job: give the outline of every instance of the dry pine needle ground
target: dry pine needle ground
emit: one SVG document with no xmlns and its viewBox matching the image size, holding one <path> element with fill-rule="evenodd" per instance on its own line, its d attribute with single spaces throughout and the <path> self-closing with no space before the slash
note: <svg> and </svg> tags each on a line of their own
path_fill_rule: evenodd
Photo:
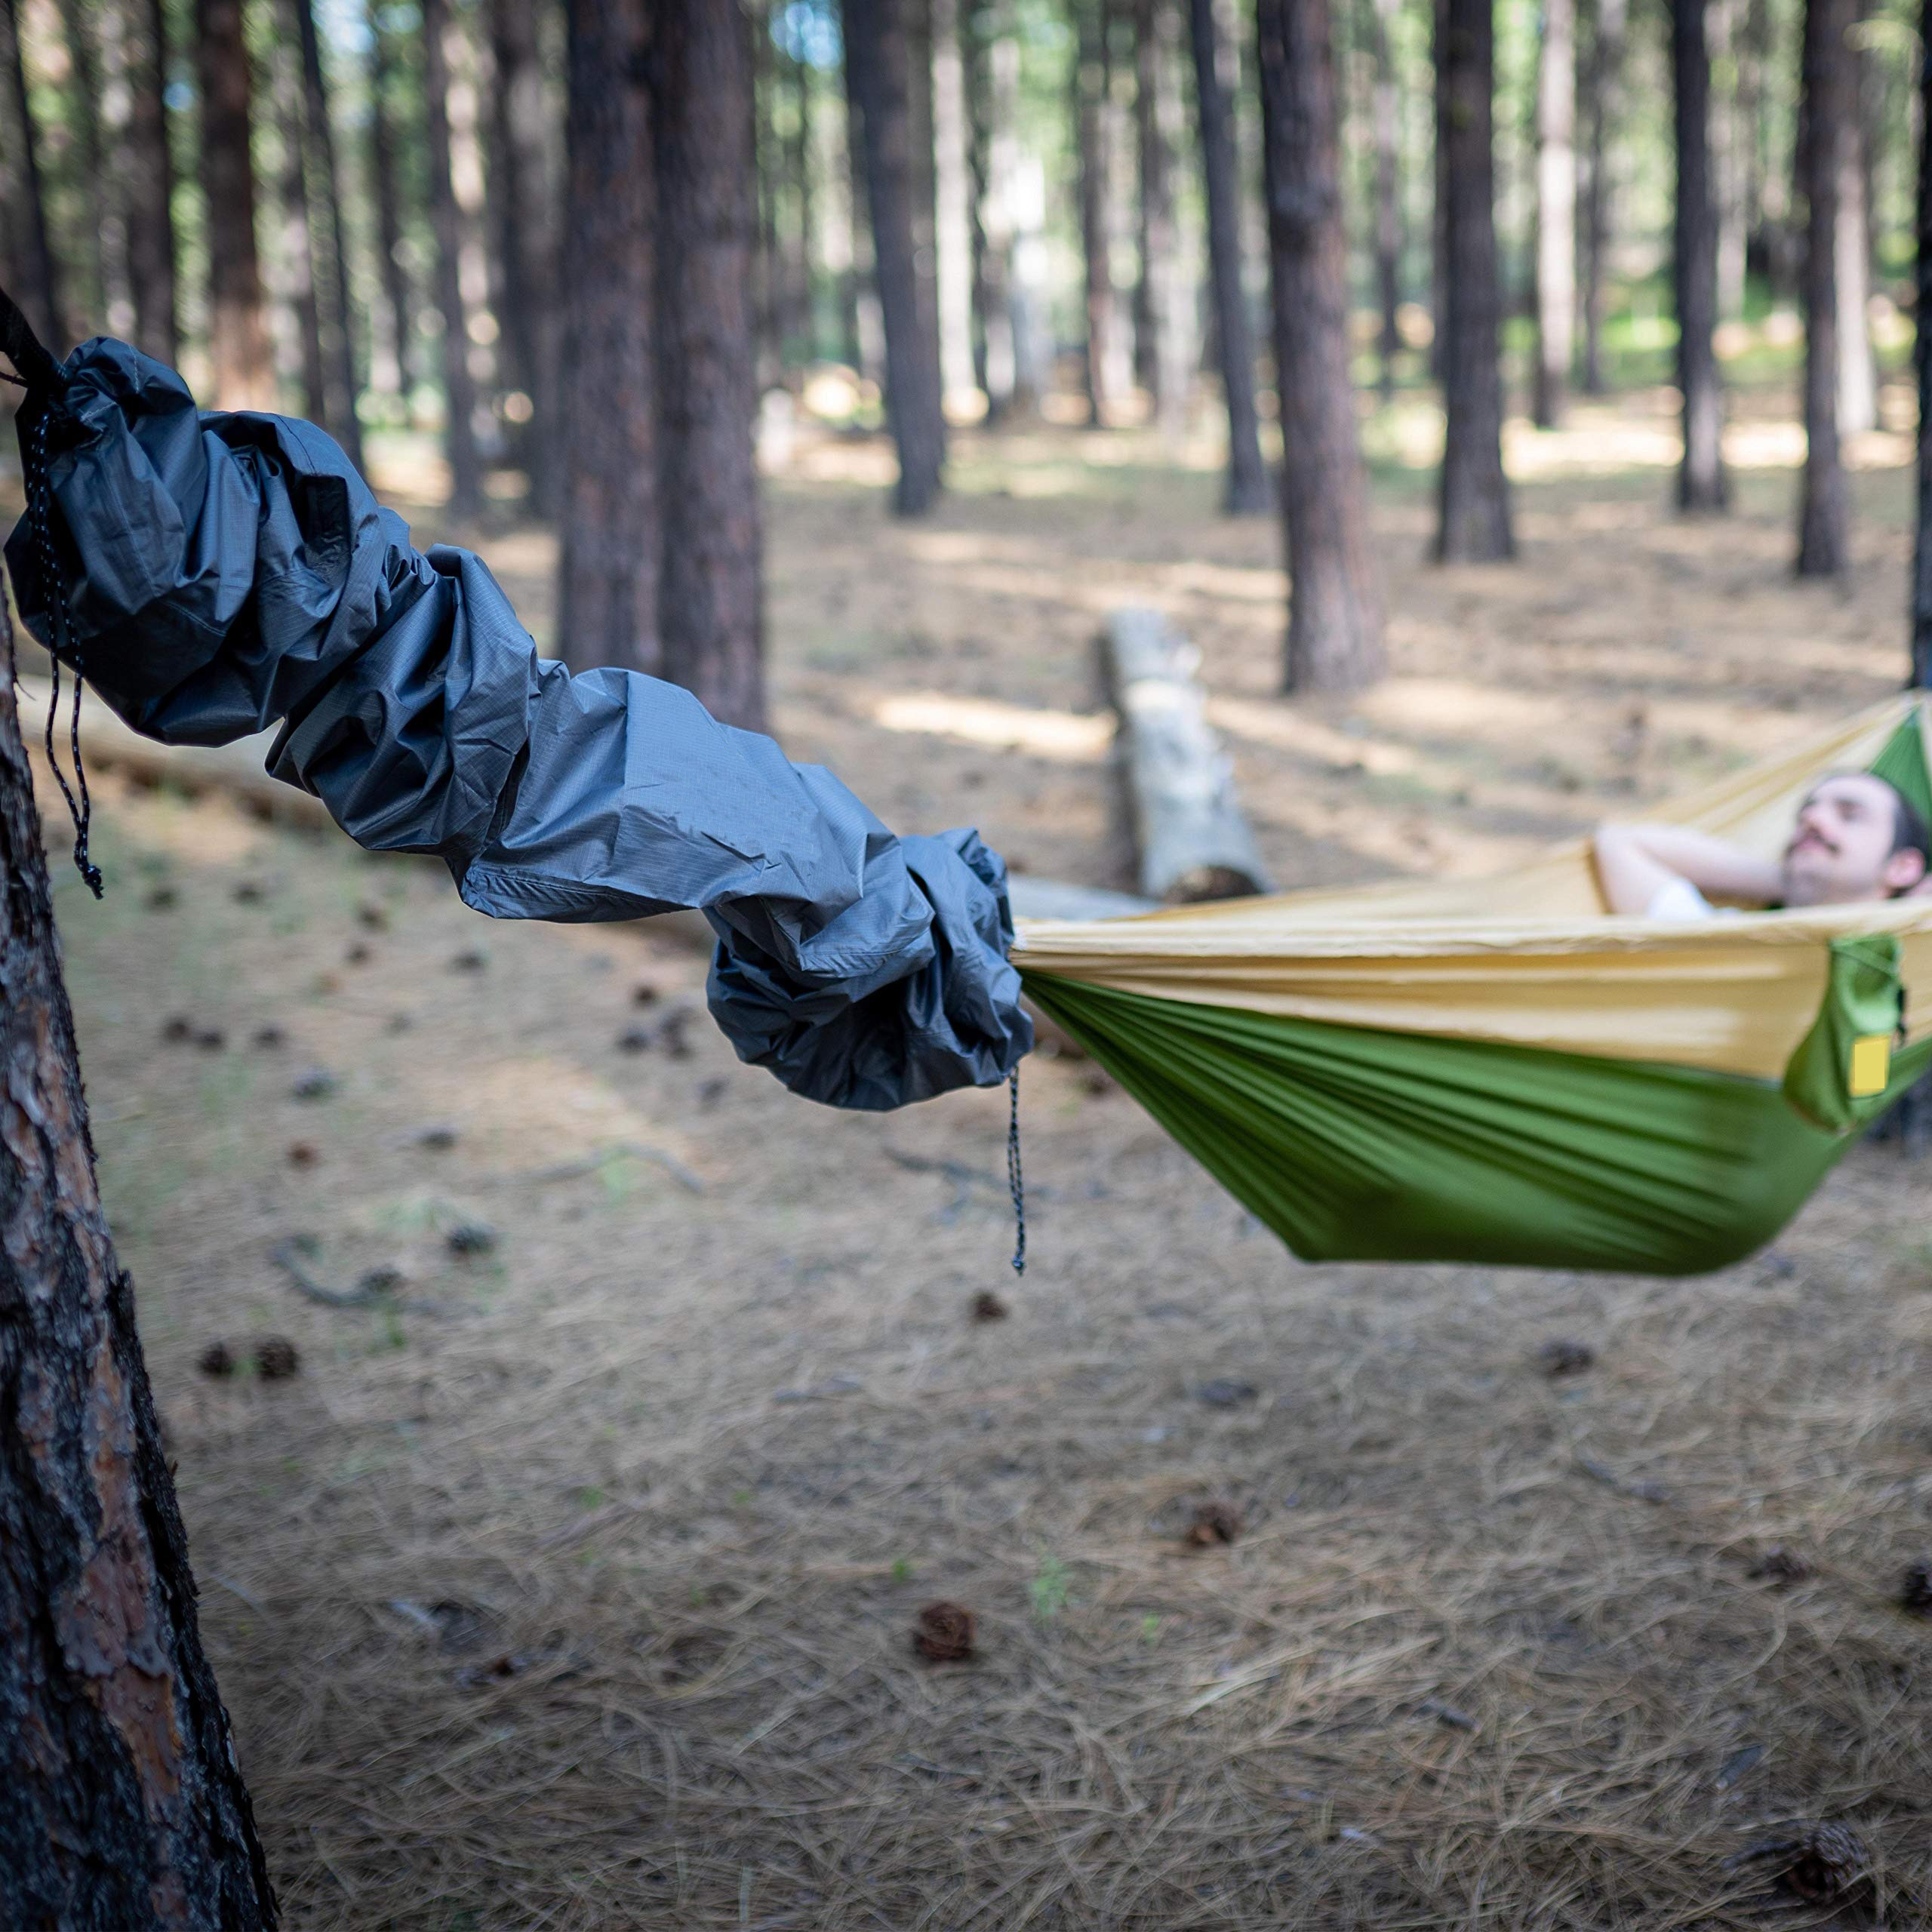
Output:
<svg viewBox="0 0 1932 1932">
<path fill-rule="evenodd" d="M 1696 1283 L 1295 1266 L 1122 1097 L 1075 1064 L 1037 1063 L 1026 1086 L 1033 1266 L 1006 1281 L 1002 1096 L 968 1096 L 896 1119 L 841 1118 L 789 1101 L 703 1027 L 623 1051 L 646 983 L 657 1011 L 700 997 L 701 962 L 640 932 L 479 928 L 436 875 L 103 782 L 96 823 L 114 883 L 102 908 L 61 891 L 108 1204 L 136 1281 L 217 1660 L 291 1926 L 352 1932 L 779 1932 L 1738 1927 L 1812 1921 L 1749 1847 L 1836 1820 L 1870 1858 L 1849 1922 L 1919 1924 L 1932 1889 L 1932 1626 L 1900 1608 L 1900 1577 L 1932 1540 L 1932 1269 L 1924 1175 L 1862 1149 L 1767 1257 Z M 1721 534 L 1672 526 L 1651 472 L 1526 490 L 1522 568 L 1423 579 L 1420 494 L 1385 503 L 1396 675 L 1352 711 L 1274 699 L 1279 605 L 1272 527 L 1218 521 L 1211 475 L 1121 468 L 1097 498 L 1045 494 L 1082 444 L 1021 442 L 997 496 L 966 438 L 958 497 L 923 528 L 889 527 L 869 487 L 810 469 L 774 492 L 773 575 L 779 712 L 798 754 L 832 757 L 889 818 L 915 829 L 974 819 L 1038 869 L 1106 881 L 1115 863 L 1084 653 L 1097 610 L 1124 593 L 1159 597 L 1198 635 L 1269 854 L 1290 878 L 1491 860 L 1731 763 L 1895 684 L 1903 475 L 1864 476 L 1872 568 L 1845 601 L 1785 581 L 1786 472 Z M 509 528 L 486 544 L 541 633 L 546 540 Z M 910 1641 L 921 1607 L 943 1601 L 973 1613 L 972 1661 L 935 1669 Z M 212 1344 L 245 1364 L 274 1335 L 299 1355 L 299 1375 L 198 1373 Z M 299 1235 L 307 1272 L 354 1305 L 320 1303 L 269 1257 Z M 1229 1510 L 1238 1540 L 1189 1546 L 1204 1497 Z M 1198 1392 L 1238 1380 L 1254 1399 L 1217 1407 Z M 1008 1318 L 967 1318 L 995 1286 Z"/>
</svg>

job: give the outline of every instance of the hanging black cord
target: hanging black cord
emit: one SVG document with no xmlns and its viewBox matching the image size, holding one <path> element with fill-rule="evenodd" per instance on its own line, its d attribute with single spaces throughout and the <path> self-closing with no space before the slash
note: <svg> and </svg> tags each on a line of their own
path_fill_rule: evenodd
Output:
<svg viewBox="0 0 1932 1932">
<path fill-rule="evenodd" d="M 35 337 L 16 303 L 0 289 L 0 349 L 14 364 L 29 392 L 23 407 L 32 411 L 24 454 L 28 512 L 48 615 L 51 686 L 45 740 L 47 758 L 77 831 L 73 859 L 81 875 L 97 900 L 103 896 L 103 875 L 90 857 L 91 799 L 81 748 L 80 717 L 85 685 L 80 659 L 72 645 L 65 594 L 53 537 L 48 433 L 54 402 L 62 383 L 58 365 Z M 75 784 L 71 787 L 55 754 L 55 728 L 60 708 L 63 657 L 72 663 L 75 676 L 69 731 Z M 15 666 L 9 658 L 9 681 L 16 677 Z"/>
<path fill-rule="evenodd" d="M 1008 1178 L 1016 1220 L 1016 1248 L 1011 1263 L 1016 1274 L 1024 1275 L 1026 1263 L 1026 1235 L 1023 1180 L 1021 1164 L 1019 1109 L 1019 1070 L 1016 1065 L 1009 1076 L 1011 1102 L 1008 1149 Z"/>
</svg>

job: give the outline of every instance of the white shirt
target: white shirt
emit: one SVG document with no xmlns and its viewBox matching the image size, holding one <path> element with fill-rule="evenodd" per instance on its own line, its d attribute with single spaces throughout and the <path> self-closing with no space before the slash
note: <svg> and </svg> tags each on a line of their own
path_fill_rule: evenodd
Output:
<svg viewBox="0 0 1932 1932">
<path fill-rule="evenodd" d="M 1715 908 L 1688 879 L 1675 876 L 1658 890 L 1646 909 L 1645 916 L 1656 921 L 1691 921 L 1736 915 L 1737 908 Z"/>
</svg>

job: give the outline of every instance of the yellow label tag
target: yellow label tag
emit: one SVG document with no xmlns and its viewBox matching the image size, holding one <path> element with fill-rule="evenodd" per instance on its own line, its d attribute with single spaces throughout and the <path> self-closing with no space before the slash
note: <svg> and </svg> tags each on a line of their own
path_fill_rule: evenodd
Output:
<svg viewBox="0 0 1932 1932">
<path fill-rule="evenodd" d="M 1883 1034 L 1858 1037 L 1853 1043 L 1848 1087 L 1850 1097 L 1855 1099 L 1869 1097 L 1883 1093 L 1888 1083 L 1891 1041 L 1890 1036 Z"/>
</svg>

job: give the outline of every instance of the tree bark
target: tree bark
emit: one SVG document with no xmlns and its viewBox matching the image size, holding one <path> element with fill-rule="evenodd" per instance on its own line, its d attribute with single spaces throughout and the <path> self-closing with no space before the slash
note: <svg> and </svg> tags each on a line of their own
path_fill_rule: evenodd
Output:
<svg viewBox="0 0 1932 1932">
<path fill-rule="evenodd" d="M 941 487 L 945 445 L 937 321 L 921 285 L 915 247 L 917 167 L 912 149 L 910 47 L 903 0 L 845 0 L 846 85 L 860 124 L 875 270 L 884 335 L 886 408 L 900 464 L 892 506 L 900 516 L 919 515 L 929 510 Z"/>
<path fill-rule="evenodd" d="M 1257 51 L 1260 75 L 1275 340 L 1284 457 L 1280 484 L 1291 589 L 1284 688 L 1291 691 L 1353 689 L 1371 682 L 1383 672 L 1381 595 L 1374 564 L 1349 365 L 1348 255 L 1341 193 L 1339 128 L 1329 0 L 1257 0 Z"/>
<path fill-rule="evenodd" d="M 816 158 L 814 69 L 808 60 L 794 57 L 787 62 L 795 112 L 788 149 L 787 171 L 793 193 L 792 239 L 789 280 L 792 333 L 803 361 L 808 365 L 816 361 L 820 350 L 817 321 L 817 227 L 814 176 Z"/>
<path fill-rule="evenodd" d="M 70 69 L 69 98 L 71 128 L 79 178 L 86 188 L 93 219 L 85 223 L 84 251 L 89 281 L 81 304 L 70 318 L 70 332 L 76 341 L 109 329 L 112 277 L 108 240 L 118 220 L 102 135 L 100 78 L 94 41 L 93 8 L 88 0 L 62 0 L 60 12 Z"/>
<path fill-rule="evenodd" d="M 303 414 L 320 425 L 329 421 L 329 401 L 315 270 L 313 220 L 308 195 L 303 95 L 297 48 L 285 29 L 290 23 L 285 18 L 274 57 L 272 100 L 281 147 L 281 195 L 283 240 L 279 255 L 281 294 L 293 314 L 300 358 Z"/>
<path fill-rule="evenodd" d="M 277 1924 L 275 1905 L 219 1693 L 200 1641 L 186 1544 L 136 1329 L 133 1286 L 118 1263 L 97 1192 L 91 1140 L 37 814 L 10 675 L 0 675 L 0 866 L 8 884 L 0 923 L 0 1924 L 17 1927 L 152 1927 L 164 1932 L 251 1932 Z M 11 669 L 14 636 L 0 598 L 0 666 Z"/>
<path fill-rule="evenodd" d="M 1514 554 L 1509 491 L 1501 457 L 1502 392 L 1499 355 L 1500 298 L 1494 223 L 1492 112 L 1494 69 L 1492 0 L 1444 0 L 1437 55 L 1437 138 L 1446 185 L 1446 325 L 1443 358 L 1446 429 L 1435 556 L 1441 561 L 1483 562 L 1506 559 Z"/>
<path fill-rule="evenodd" d="M 1716 318 L 1718 231 L 1709 139 L 1711 66 L 1708 37 L 1709 0 L 1672 0 L 1671 26 L 1677 187 L 1675 204 L 1674 284 L 1678 324 L 1677 371 L 1681 404 L 1683 449 L 1677 492 L 1678 508 L 1689 513 L 1724 509 L 1729 494 L 1721 452 L 1722 390 L 1712 340 Z"/>
<path fill-rule="evenodd" d="M 1576 177 L 1575 128 L 1576 67 L 1574 0 L 1544 0 L 1538 68 L 1536 125 L 1536 285 L 1537 345 L 1533 386 L 1532 418 L 1539 428 L 1554 428 L 1563 414 L 1574 353 L 1574 320 L 1576 298 L 1575 216 Z"/>
<path fill-rule="evenodd" d="M 1401 192 L 1400 97 L 1390 30 L 1399 12 L 1399 0 L 1373 0 L 1368 17 L 1373 40 L 1374 68 L 1372 114 L 1374 150 L 1374 251 L 1379 314 L 1380 389 L 1385 404 L 1393 399 L 1396 364 L 1401 346 L 1399 315 L 1404 228 Z"/>
<path fill-rule="evenodd" d="M 137 347 L 171 366 L 179 359 L 180 337 L 172 201 L 174 180 L 165 97 L 168 79 L 167 26 L 162 0 L 133 0 L 123 14 L 129 94 L 127 183 L 128 260 Z"/>
<path fill-rule="evenodd" d="M 462 218 L 452 171 L 447 38 L 451 29 L 448 0 L 422 0 L 421 14 L 423 59 L 423 114 L 435 257 L 436 303 L 441 316 L 441 370 L 445 398 L 445 447 L 452 481 L 448 512 L 459 520 L 473 518 L 482 507 L 482 475 L 475 430 L 476 393 L 468 361 L 469 339 L 461 277 Z"/>
<path fill-rule="evenodd" d="M 201 171 L 207 211 L 211 349 L 214 376 L 214 406 L 223 409 L 272 409 L 275 387 L 255 229 L 256 184 L 252 152 L 251 72 L 244 34 L 242 0 L 196 0 L 196 60 L 202 106 Z"/>
<path fill-rule="evenodd" d="M 1173 177 L 1182 111 L 1179 84 L 1178 17 L 1174 0 L 1138 0 L 1137 17 L 1137 116 L 1140 182 L 1140 214 L 1141 268 L 1136 347 L 1146 331 L 1146 382 L 1154 401 L 1156 423 L 1169 444 L 1176 444 L 1186 432 L 1194 353 L 1189 337 L 1188 299 Z"/>
<path fill-rule="evenodd" d="M 1807 453 L 1801 497 L 1797 573 L 1802 577 L 1838 575 L 1848 562 L 1848 509 L 1840 454 L 1838 410 L 1840 368 L 1838 313 L 1837 235 L 1847 128 L 1854 110 L 1853 63 L 1847 32 L 1856 12 L 1852 0 L 1806 0 L 1802 78 L 1807 137 L 1800 143 L 1803 192 L 1808 206 L 1804 285 L 1807 336 L 1804 386 Z"/>
<path fill-rule="evenodd" d="M 557 338 L 555 225 L 545 128 L 546 111 L 537 35 L 537 17 L 527 0 L 491 0 L 490 26 L 496 74 L 491 94 L 491 198 L 503 275 L 503 317 L 510 382 L 529 399 L 529 415 L 516 438 L 534 509 L 548 516 L 556 506 Z"/>
<path fill-rule="evenodd" d="M 1867 133 L 1861 110 L 1864 60 L 1857 48 L 1847 48 L 1849 109 L 1838 144 L 1838 211 L 1834 241 L 1839 353 L 1838 427 L 1841 435 L 1867 432 L 1877 426 L 1877 378 L 1868 318 L 1871 281 Z M 1860 24 L 1864 9 L 1854 4 L 1850 27 Z"/>
<path fill-rule="evenodd" d="M 1909 613 L 1910 685 L 1921 690 L 1932 688 L 1932 0 L 1921 0 L 1919 19 L 1918 143 L 1916 187 L 1915 369 L 1918 396 L 1916 521 Z"/>
<path fill-rule="evenodd" d="M 19 0 L 0 0 L 0 81 L 4 83 L 8 114 L 0 123 L 0 158 L 5 164 L 4 180 L 0 180 L 0 220 L 4 220 L 10 285 L 31 326 L 51 343 L 57 343 L 64 331 L 59 278 L 48 236 L 38 149 L 39 140 L 27 97 L 20 38 Z"/>
<path fill-rule="evenodd" d="M 691 690 L 721 720 L 749 730 L 764 730 L 761 509 L 752 436 L 758 397 L 755 325 L 748 294 L 755 239 L 751 45 L 740 9 L 710 0 L 657 0 L 649 57 L 659 215 L 656 254 L 677 271 L 659 278 L 657 352 L 662 542 L 659 595 L 663 675 Z"/>
<path fill-rule="evenodd" d="M 359 469 L 363 465 L 358 404 L 361 387 L 341 202 L 343 189 L 330 111 L 330 89 L 314 13 L 315 0 L 290 0 L 301 55 L 304 112 L 311 162 L 323 202 L 319 224 L 311 210 L 310 230 L 312 255 L 318 228 L 322 241 L 320 267 L 325 296 L 322 343 L 330 398 L 325 425 Z"/>
<path fill-rule="evenodd" d="M 1083 266 L 1085 330 L 1084 382 L 1091 424 L 1099 428 L 1111 420 L 1117 400 L 1109 390 L 1115 360 L 1116 303 L 1111 261 L 1108 91 L 1110 78 L 1106 42 L 1106 0 L 1072 0 L 1076 12 L 1076 45 L 1072 71 L 1078 217 Z"/>
<path fill-rule="evenodd" d="M 568 174 L 564 258 L 577 266 L 564 285 L 565 340 L 561 371 L 562 511 L 558 651 L 574 669 L 609 665 L 657 674 L 663 669 L 658 628 L 659 528 L 654 368 L 655 149 L 646 66 L 657 0 L 568 0 Z"/>
<path fill-rule="evenodd" d="M 1223 505 L 1229 515 L 1259 514 L 1271 507 L 1272 494 L 1260 447 L 1254 375 L 1254 349 L 1243 283 L 1235 136 L 1226 69 L 1229 51 L 1217 25 L 1214 0 L 1189 0 L 1189 20 L 1195 75 L 1200 149 L 1208 215 L 1210 267 L 1217 349 L 1229 423 L 1229 466 Z"/>
<path fill-rule="evenodd" d="M 958 0 L 930 0 L 935 203 L 935 277 L 943 395 L 968 401 L 977 389 L 972 338 L 971 212 L 964 73 Z"/>
<path fill-rule="evenodd" d="M 1741 317 L 1746 308 L 1747 272 L 1745 188 L 1743 150 L 1749 134 L 1743 117 L 1737 0 L 1710 0 L 1706 20 L 1711 74 L 1729 76 L 1730 88 L 1712 94 L 1707 118 L 1711 191 L 1715 211 L 1715 314 L 1720 321 Z"/>
<path fill-rule="evenodd" d="M 411 383 L 417 327 L 416 305 L 408 272 L 403 259 L 401 203 L 393 120 L 393 97 L 398 85 L 396 51 L 383 18 L 388 10 L 379 0 L 369 0 L 365 17 L 371 48 L 369 155 L 381 285 L 389 321 L 396 389 L 405 394 Z"/>
<path fill-rule="evenodd" d="M 1610 137 L 1619 115 L 1627 0 L 1595 0 L 1590 52 L 1585 70 L 1588 162 L 1585 174 L 1583 220 L 1583 291 L 1580 306 L 1584 337 L 1580 386 L 1587 394 L 1601 394 L 1605 387 L 1601 351 L 1607 257 L 1614 198 L 1611 171 Z"/>
<path fill-rule="evenodd" d="M 1004 8 L 973 16 L 967 29 L 967 73 L 973 189 L 973 305 L 977 325 L 974 339 L 975 378 L 987 398 L 989 424 L 1009 415 L 1015 402 L 1015 347 L 1011 296 L 1013 268 L 1013 131 L 1010 120 L 1017 78 L 1017 44 L 1012 39 L 1010 17 Z"/>
</svg>

